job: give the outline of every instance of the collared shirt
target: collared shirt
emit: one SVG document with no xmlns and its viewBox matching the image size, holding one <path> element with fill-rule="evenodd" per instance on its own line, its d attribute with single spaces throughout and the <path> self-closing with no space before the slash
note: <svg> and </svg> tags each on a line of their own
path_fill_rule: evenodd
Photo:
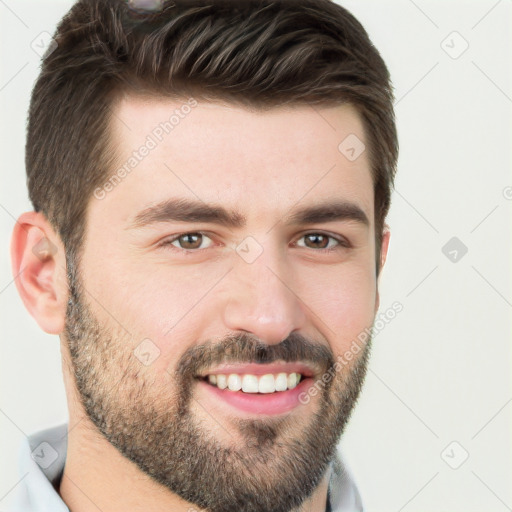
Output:
<svg viewBox="0 0 512 512">
<path fill-rule="evenodd" d="M 69 509 L 58 493 L 66 459 L 67 447 L 67 423 L 38 432 L 30 436 L 23 441 L 19 451 L 19 467 L 22 480 L 15 490 L 16 496 L 7 512 L 69 512 Z M 362 512 L 363 508 L 360 495 L 351 475 L 339 454 L 332 463 L 330 468 L 331 474 L 328 492 L 326 512 Z"/>
</svg>

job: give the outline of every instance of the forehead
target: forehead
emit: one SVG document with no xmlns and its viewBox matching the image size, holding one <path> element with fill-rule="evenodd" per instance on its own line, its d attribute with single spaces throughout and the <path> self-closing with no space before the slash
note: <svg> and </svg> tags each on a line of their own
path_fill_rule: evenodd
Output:
<svg viewBox="0 0 512 512">
<path fill-rule="evenodd" d="M 171 198 L 188 198 L 222 205 L 244 212 L 245 218 L 280 217 L 298 203 L 316 204 L 324 200 L 347 200 L 359 205 L 373 222 L 373 185 L 365 135 L 361 119 L 356 109 L 348 104 L 332 107 L 302 105 L 257 111 L 233 105 L 184 99 L 152 98 L 127 94 L 115 105 L 111 123 L 111 140 L 116 159 L 116 165 L 106 173 L 104 182 L 108 191 L 97 208 L 110 216 L 125 225 L 143 208 Z"/>
</svg>

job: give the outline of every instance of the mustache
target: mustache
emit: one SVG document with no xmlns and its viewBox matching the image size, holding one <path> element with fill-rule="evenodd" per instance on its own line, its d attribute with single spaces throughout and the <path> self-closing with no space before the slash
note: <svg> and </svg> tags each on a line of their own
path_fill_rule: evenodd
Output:
<svg viewBox="0 0 512 512">
<path fill-rule="evenodd" d="M 229 335 L 217 342 L 210 341 L 187 349 L 178 362 L 176 372 L 182 379 L 191 379 L 220 364 L 236 364 L 255 363 L 266 364 L 279 361 L 290 362 L 301 362 L 310 365 L 317 375 L 323 374 L 335 364 L 334 356 L 329 347 L 311 341 L 299 333 L 292 333 L 285 339 L 278 344 L 267 344 L 254 335 L 244 332 L 244 333 Z"/>
</svg>

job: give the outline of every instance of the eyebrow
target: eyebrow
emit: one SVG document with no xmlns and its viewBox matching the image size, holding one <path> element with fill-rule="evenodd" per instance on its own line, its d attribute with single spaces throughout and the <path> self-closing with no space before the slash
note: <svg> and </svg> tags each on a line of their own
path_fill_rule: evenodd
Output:
<svg viewBox="0 0 512 512">
<path fill-rule="evenodd" d="M 199 201 L 181 198 L 171 198 L 143 209 L 134 216 L 127 229 L 139 228 L 162 222 L 192 222 L 212 223 L 231 228 L 241 228 L 245 226 L 247 221 L 246 217 L 237 211 L 227 209 L 222 206 L 209 204 Z M 283 219 L 285 224 L 296 225 L 342 221 L 354 221 L 366 227 L 370 226 L 369 220 L 363 209 L 356 204 L 348 201 L 332 201 L 295 209 Z"/>
</svg>

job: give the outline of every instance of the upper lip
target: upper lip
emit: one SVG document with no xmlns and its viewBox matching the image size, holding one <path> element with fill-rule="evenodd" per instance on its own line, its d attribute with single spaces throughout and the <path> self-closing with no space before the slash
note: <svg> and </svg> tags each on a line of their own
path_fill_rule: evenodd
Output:
<svg viewBox="0 0 512 512">
<path fill-rule="evenodd" d="M 261 376 L 267 374 L 292 373 L 298 373 L 305 377 L 311 377 L 315 374 L 315 370 L 310 364 L 302 362 L 275 362 L 267 364 L 263 363 L 227 364 L 219 365 L 211 369 L 205 371 L 198 375 L 200 377 L 205 377 L 209 375 L 214 375 L 223 374 L 227 375 L 232 374 L 249 374 Z"/>
</svg>

